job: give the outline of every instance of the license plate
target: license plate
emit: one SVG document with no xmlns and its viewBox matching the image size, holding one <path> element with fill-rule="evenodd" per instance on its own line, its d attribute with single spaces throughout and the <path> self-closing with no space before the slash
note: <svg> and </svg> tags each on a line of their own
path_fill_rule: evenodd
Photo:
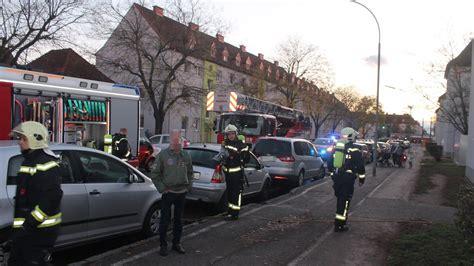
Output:
<svg viewBox="0 0 474 266">
<path fill-rule="evenodd" d="M 193 179 L 195 180 L 199 180 L 200 178 L 200 173 L 196 173 L 196 171 L 193 175 Z"/>
<path fill-rule="evenodd" d="M 275 157 L 273 156 L 262 156 L 259 158 L 261 162 L 273 162 L 275 161 Z"/>
</svg>

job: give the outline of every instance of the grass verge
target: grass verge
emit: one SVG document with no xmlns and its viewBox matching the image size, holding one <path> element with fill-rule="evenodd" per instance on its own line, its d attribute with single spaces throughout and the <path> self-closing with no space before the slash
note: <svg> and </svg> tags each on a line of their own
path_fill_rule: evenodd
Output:
<svg viewBox="0 0 474 266">
<path fill-rule="evenodd" d="M 406 225 L 402 230 L 401 236 L 393 242 L 389 249 L 388 265 L 474 265 L 474 247 L 466 243 L 462 235 L 454 225 L 438 224 L 433 225 Z"/>
<path fill-rule="evenodd" d="M 442 161 L 438 162 L 431 158 L 424 158 L 421 162 L 421 166 L 419 172 L 419 177 L 416 183 L 414 193 L 419 194 L 426 193 L 435 186 L 431 179 L 432 175 L 438 174 L 443 175 L 447 177 L 445 186 L 442 190 L 444 201 L 444 205 L 454 207 L 456 207 L 457 197 L 458 191 L 459 193 L 459 188 L 467 182 L 467 179 L 465 177 L 465 167 L 456 165 L 455 163 L 450 160 L 442 158 L 444 159 Z"/>
</svg>

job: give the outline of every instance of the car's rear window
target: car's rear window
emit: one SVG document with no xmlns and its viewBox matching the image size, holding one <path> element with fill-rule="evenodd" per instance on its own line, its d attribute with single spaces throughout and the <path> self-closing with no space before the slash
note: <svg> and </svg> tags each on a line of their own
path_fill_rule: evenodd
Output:
<svg viewBox="0 0 474 266">
<path fill-rule="evenodd" d="M 291 143 L 288 141 L 279 140 L 273 139 L 262 139 L 257 142 L 253 151 L 254 153 L 257 157 L 270 155 L 271 156 L 287 156 L 291 155 Z"/>
<path fill-rule="evenodd" d="M 317 139 L 313 142 L 316 144 L 323 145 L 327 145 L 331 144 L 332 140 L 330 139 Z"/>
<path fill-rule="evenodd" d="M 217 161 L 211 159 L 218 154 L 218 152 L 210 150 L 191 148 L 186 148 L 185 150 L 189 153 L 192 159 L 192 161 L 193 165 L 205 167 L 210 168 L 215 168 Z"/>
</svg>

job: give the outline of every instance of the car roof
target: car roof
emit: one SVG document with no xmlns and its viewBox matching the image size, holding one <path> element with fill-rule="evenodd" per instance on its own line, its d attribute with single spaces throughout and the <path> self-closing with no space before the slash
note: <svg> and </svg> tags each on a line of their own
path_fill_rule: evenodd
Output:
<svg viewBox="0 0 474 266">
<path fill-rule="evenodd" d="M 220 144 L 212 143 L 194 143 L 184 148 L 185 149 L 194 149 L 198 148 L 201 149 L 205 149 L 215 151 L 220 151 L 221 147 L 221 145 Z"/>
<path fill-rule="evenodd" d="M 308 140 L 301 138 L 296 138 L 280 137 L 273 136 L 269 136 L 267 137 L 261 137 L 256 141 L 263 140 L 268 140 L 266 139 L 273 140 L 290 141 L 290 142 L 299 141 L 305 141 L 309 142 Z"/>
</svg>

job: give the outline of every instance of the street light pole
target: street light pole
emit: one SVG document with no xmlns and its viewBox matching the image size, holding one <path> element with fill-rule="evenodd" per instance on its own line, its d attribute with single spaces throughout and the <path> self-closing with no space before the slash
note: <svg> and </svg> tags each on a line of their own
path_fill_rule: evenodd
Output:
<svg viewBox="0 0 474 266">
<path fill-rule="evenodd" d="M 381 40 L 381 36 L 380 27 L 377 19 L 373 12 L 367 7 L 361 3 L 360 3 L 355 0 L 350 1 L 361 6 L 371 13 L 377 25 L 378 33 L 378 51 L 377 72 L 377 83 L 376 102 L 376 106 L 375 129 L 374 140 L 375 144 L 373 158 L 373 176 L 376 176 L 377 159 L 378 135 L 378 129 L 377 131 L 379 116 L 379 92 L 380 74 L 380 70 Z"/>
</svg>

